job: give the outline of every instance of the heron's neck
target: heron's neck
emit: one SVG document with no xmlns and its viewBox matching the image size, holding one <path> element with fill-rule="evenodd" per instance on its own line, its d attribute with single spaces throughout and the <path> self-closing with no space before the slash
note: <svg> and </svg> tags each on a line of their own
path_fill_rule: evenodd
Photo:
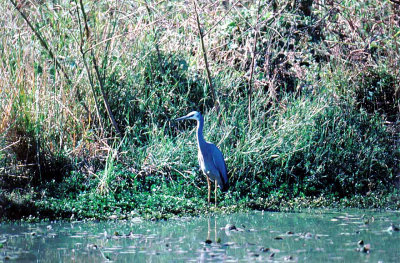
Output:
<svg viewBox="0 0 400 263">
<path fill-rule="evenodd" d="M 205 142 L 206 144 L 203 134 L 203 132 L 204 120 L 202 116 L 201 119 L 197 121 L 197 139 L 199 148 L 201 149 L 204 144 L 205 146 Z"/>
</svg>

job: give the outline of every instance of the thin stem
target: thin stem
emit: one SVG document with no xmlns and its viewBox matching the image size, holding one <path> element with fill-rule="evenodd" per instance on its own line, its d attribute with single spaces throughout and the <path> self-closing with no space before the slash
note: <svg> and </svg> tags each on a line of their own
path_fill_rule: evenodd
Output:
<svg viewBox="0 0 400 263">
<path fill-rule="evenodd" d="M 119 129 L 116 121 L 109 105 L 107 97 L 104 90 L 104 86 L 103 79 L 101 76 L 100 72 L 95 55 L 93 49 L 91 49 L 90 48 L 92 61 L 96 74 L 100 87 L 101 94 L 106 108 L 107 113 L 114 128 L 118 135 L 122 138 L 122 134 Z M 80 5 L 83 17 L 86 34 L 88 40 L 90 40 L 90 31 L 89 29 L 87 17 L 84 8 L 83 2 L 84 1 L 80 0 Z"/>
<path fill-rule="evenodd" d="M 155 46 L 157 54 L 158 61 L 159 65 L 162 75 L 166 74 L 165 73 L 164 67 L 162 62 L 161 53 L 159 47 L 159 43 L 158 39 L 159 39 L 156 27 L 155 28 L 154 23 L 152 27 L 152 28 L 154 36 Z M 145 1 L 145 5 L 150 19 L 154 18 L 151 10 L 147 2 L 148 1 Z"/>
<path fill-rule="evenodd" d="M 86 58 L 86 51 L 85 53 L 83 49 L 84 43 L 84 33 L 82 30 L 82 25 L 80 17 L 79 11 L 80 10 L 76 9 L 79 24 L 80 38 L 81 36 L 80 47 L 80 51 L 86 71 L 87 72 L 90 85 L 93 95 L 94 99 L 96 112 L 100 128 L 100 132 L 103 133 L 104 129 L 101 116 L 100 113 L 97 96 L 94 86 L 93 77 L 89 69 L 89 67 Z M 78 5 L 77 0 L 76 0 L 76 5 L 77 3 Z"/>
<path fill-rule="evenodd" d="M 210 71 L 207 57 L 207 53 L 204 42 L 204 35 L 202 30 L 201 27 L 199 16 L 197 9 L 197 4 L 198 6 L 197 0 L 194 0 L 193 3 L 195 12 L 198 31 L 201 43 L 203 57 L 205 64 L 208 82 L 211 90 L 211 93 L 212 99 L 217 111 L 217 115 L 219 115 L 219 102 L 217 98 L 216 97 L 216 93 L 213 84 Z"/>
<path fill-rule="evenodd" d="M 250 128 L 252 124 L 252 119 L 251 115 L 252 111 L 252 88 L 253 90 L 252 84 L 254 83 L 252 83 L 254 72 L 255 64 L 256 50 L 258 38 L 257 25 L 259 20 L 260 4 L 261 1 L 259 0 L 258 2 L 257 13 L 257 17 L 256 24 L 254 28 L 255 36 L 253 45 L 252 56 L 251 67 L 249 83 L 248 94 L 248 117 Z"/>
<path fill-rule="evenodd" d="M 72 86 L 73 83 L 64 67 L 59 61 L 49 46 L 44 38 L 40 33 L 39 31 L 34 28 L 32 24 L 29 20 L 28 18 L 17 3 L 16 1 L 10 0 L 10 1 L 31 29 L 37 38 L 38 38 L 40 43 L 47 52 L 49 56 L 54 62 L 57 70 L 61 70 L 62 73 L 66 80 L 68 84 Z M 76 95 L 79 101 L 84 108 L 88 115 L 90 115 L 90 111 L 86 105 L 83 101 L 82 96 L 79 91 L 79 89 L 76 90 Z"/>
</svg>

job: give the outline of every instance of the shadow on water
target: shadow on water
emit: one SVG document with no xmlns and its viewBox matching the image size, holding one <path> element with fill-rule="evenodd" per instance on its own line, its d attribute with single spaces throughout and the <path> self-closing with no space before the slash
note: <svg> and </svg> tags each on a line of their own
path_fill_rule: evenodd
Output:
<svg viewBox="0 0 400 263">
<path fill-rule="evenodd" d="M 359 210 L 337 211 L 318 211 L 312 210 L 306 213 L 269 213 L 257 212 L 246 214 L 220 215 L 216 216 L 180 218 L 157 222 L 143 221 L 139 219 L 131 221 L 83 222 L 20 223 L 0 223 L 0 262 L 14 259 L 20 262 L 44 262 L 65 261 L 88 262 L 110 261 L 121 262 L 249 262 L 257 261 L 266 262 L 286 261 L 327 262 L 352 262 L 369 261 L 396 262 L 400 255 L 400 232 L 398 226 L 400 219 L 400 212 L 378 212 Z"/>
</svg>

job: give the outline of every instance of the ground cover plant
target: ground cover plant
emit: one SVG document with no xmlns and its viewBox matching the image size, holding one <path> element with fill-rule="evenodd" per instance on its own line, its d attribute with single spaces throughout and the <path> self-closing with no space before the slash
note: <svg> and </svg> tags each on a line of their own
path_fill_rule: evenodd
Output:
<svg viewBox="0 0 400 263">
<path fill-rule="evenodd" d="M 197 165 L 194 123 L 177 123 L 172 120 L 195 109 L 205 114 L 205 138 L 217 144 L 225 156 L 232 188 L 228 193 L 220 196 L 217 210 L 230 212 L 245 209 L 289 209 L 313 206 L 399 207 L 400 168 L 399 118 L 400 4 L 396 1 L 141 1 L 9 1 L 0 3 L 0 113 L 0 213 L 6 218 L 37 217 L 87 218 L 132 217 L 164 218 L 172 215 L 197 214 L 212 210 L 207 203 L 207 184 Z"/>
</svg>

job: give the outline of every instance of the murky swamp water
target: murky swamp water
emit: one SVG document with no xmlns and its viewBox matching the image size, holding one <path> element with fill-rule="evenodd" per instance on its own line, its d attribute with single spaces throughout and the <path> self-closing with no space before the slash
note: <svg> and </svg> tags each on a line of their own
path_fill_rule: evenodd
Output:
<svg viewBox="0 0 400 263">
<path fill-rule="evenodd" d="M 400 226 L 400 212 L 379 212 L 360 210 L 352 210 L 339 212 L 311 210 L 303 213 L 287 213 L 255 212 L 247 214 L 220 215 L 207 217 L 185 218 L 154 222 L 137 220 L 133 221 L 25 223 L 0 223 L 0 262 L 105 262 L 109 261 L 120 262 L 251 262 L 259 261 L 268 262 L 400 262 L 400 231 L 391 225 Z"/>
</svg>

